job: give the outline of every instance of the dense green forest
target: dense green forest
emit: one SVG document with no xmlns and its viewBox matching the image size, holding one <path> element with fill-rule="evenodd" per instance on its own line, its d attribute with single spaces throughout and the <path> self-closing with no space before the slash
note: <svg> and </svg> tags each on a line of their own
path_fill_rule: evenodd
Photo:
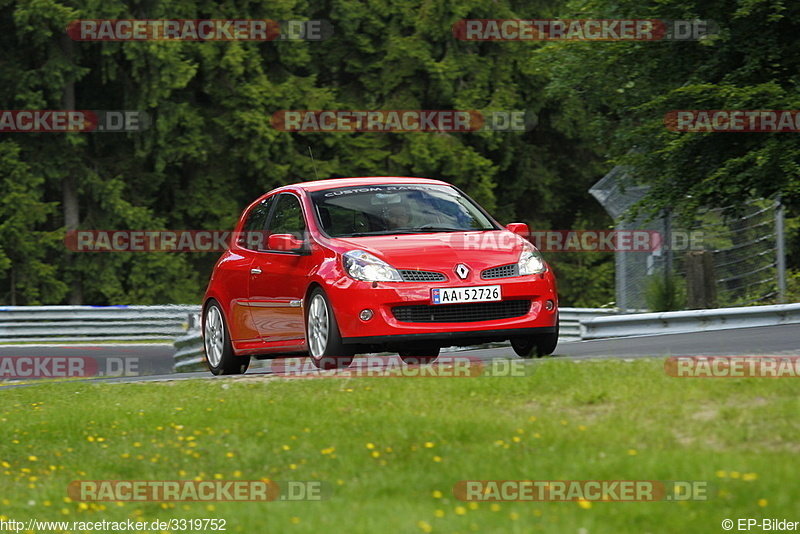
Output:
<svg viewBox="0 0 800 534">
<path fill-rule="evenodd" d="M 664 127 L 664 114 L 673 109 L 800 109 L 800 3 L 776 0 L 678 0 L 494 1 L 464 0 L 200 1 L 0 0 L 0 103 L 5 110 L 142 110 L 153 119 L 150 129 L 131 133 L 0 133 L 0 304 L 142 304 L 199 302 L 218 253 L 79 253 L 66 250 L 64 232 L 75 229 L 230 230 L 245 205 L 275 186 L 312 179 L 351 176 L 415 176 L 442 179 L 462 188 L 503 222 L 523 221 L 534 230 L 606 229 L 615 223 L 587 190 L 618 163 L 635 167 L 635 180 L 652 186 L 644 211 L 735 205 L 753 197 L 781 198 L 791 217 L 800 205 L 800 141 L 797 133 L 676 133 Z M 629 18 L 634 19 L 712 19 L 720 25 L 717 37 L 692 41 L 624 42 L 463 41 L 454 36 L 453 23 L 463 19 Z M 276 130 L 269 120 L 276 111 L 304 109 L 524 110 L 538 118 L 536 127 L 525 131 L 378 133 L 293 133 Z M 74 19 L 137 19 L 328 19 L 335 33 L 324 41 L 76 42 L 66 35 L 67 24 Z M 601 306 L 614 301 L 614 266 L 611 252 L 550 253 L 564 306 Z M 789 235 L 789 268 L 800 265 L 800 238 Z"/>
</svg>

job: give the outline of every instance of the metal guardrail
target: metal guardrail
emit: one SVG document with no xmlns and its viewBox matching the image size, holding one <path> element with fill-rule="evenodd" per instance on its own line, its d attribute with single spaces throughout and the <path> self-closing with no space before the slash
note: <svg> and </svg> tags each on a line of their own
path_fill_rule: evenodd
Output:
<svg viewBox="0 0 800 534">
<path fill-rule="evenodd" d="M 606 308 L 583 308 L 559 307 L 559 341 L 573 341 L 581 339 L 581 322 L 597 317 L 604 317 L 618 312 L 618 310 Z"/>
<path fill-rule="evenodd" d="M 175 340 L 173 344 L 175 348 L 173 371 L 177 372 L 190 372 L 206 370 L 205 357 L 203 342 L 201 335 L 201 325 L 200 310 L 198 306 L 197 312 L 189 315 L 188 322 L 188 330 L 186 334 Z"/>
<path fill-rule="evenodd" d="M 710 309 L 654 313 L 645 313 L 589 318 L 581 321 L 581 339 L 589 339 L 697 332 L 703 331 L 800 323 L 800 303 L 793 304 Z"/>
<path fill-rule="evenodd" d="M 187 315 L 191 313 L 199 313 L 199 305 L 164 305 L 162 306 L 24 306 L 0 307 L 0 342 L 39 342 L 46 343 L 70 341 L 137 340 L 173 340 L 186 331 Z"/>
</svg>

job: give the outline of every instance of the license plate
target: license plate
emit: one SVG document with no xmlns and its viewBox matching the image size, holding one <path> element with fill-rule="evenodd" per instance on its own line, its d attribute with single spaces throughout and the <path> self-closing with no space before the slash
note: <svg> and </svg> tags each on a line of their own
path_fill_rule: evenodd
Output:
<svg viewBox="0 0 800 534">
<path fill-rule="evenodd" d="M 451 288 L 440 288 L 431 290 L 431 298 L 432 304 L 450 304 L 476 302 L 497 301 L 501 300 L 501 290 L 498 284 L 493 286 L 484 286 Z"/>
</svg>

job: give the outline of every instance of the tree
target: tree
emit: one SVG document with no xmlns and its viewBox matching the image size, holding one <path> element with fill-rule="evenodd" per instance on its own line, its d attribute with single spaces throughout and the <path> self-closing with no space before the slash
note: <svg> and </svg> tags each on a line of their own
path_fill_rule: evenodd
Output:
<svg viewBox="0 0 800 534">
<path fill-rule="evenodd" d="M 676 133 L 665 128 L 664 117 L 670 110 L 722 109 L 798 109 L 800 98 L 797 85 L 800 5 L 782 1 L 716 0 L 619 1 L 595 0 L 568 4 L 570 10 L 590 13 L 592 18 L 697 19 L 718 21 L 721 28 L 718 36 L 694 41 L 625 42 L 561 42 L 545 47 L 534 61 L 551 76 L 548 93 L 563 100 L 567 119 L 561 126 L 562 131 L 588 128 L 601 144 L 609 144 L 607 155 L 614 163 L 630 165 L 637 181 L 651 185 L 651 193 L 638 207 L 653 214 L 665 209 L 684 209 L 689 214 L 701 206 L 719 207 L 740 204 L 751 198 L 780 196 L 785 204 L 796 210 L 800 201 L 800 145 L 794 135 L 778 133 Z"/>
</svg>

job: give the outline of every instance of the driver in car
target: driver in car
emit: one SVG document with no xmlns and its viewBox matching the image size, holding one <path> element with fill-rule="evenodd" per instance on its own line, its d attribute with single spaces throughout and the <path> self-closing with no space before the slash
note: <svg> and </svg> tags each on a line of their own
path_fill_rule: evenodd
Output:
<svg viewBox="0 0 800 534">
<path fill-rule="evenodd" d="M 386 211 L 386 219 L 387 227 L 391 229 L 402 228 L 408 228 L 411 224 L 411 211 L 408 205 L 401 203 L 389 207 Z"/>
</svg>

